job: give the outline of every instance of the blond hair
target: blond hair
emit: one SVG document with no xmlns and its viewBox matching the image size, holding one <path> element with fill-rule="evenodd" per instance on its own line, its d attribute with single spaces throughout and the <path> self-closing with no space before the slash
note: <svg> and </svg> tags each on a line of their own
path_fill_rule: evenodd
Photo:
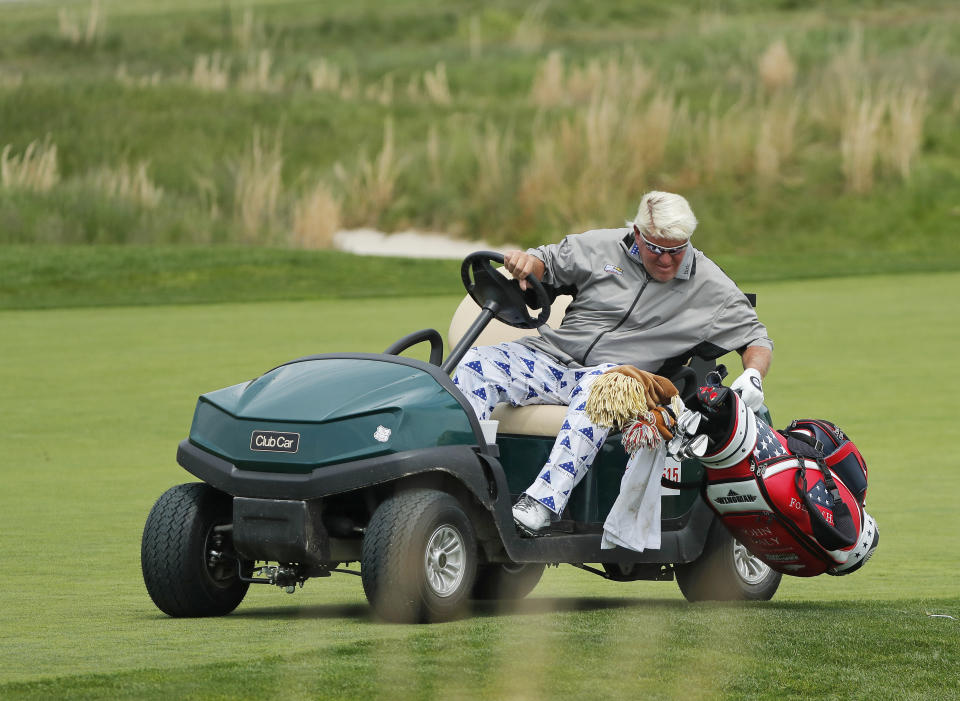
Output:
<svg viewBox="0 0 960 701">
<path fill-rule="evenodd" d="M 698 223 L 689 204 L 685 198 L 676 194 L 651 190 L 642 197 L 635 219 L 627 224 L 638 227 L 644 235 L 679 243 L 689 241 Z"/>
</svg>

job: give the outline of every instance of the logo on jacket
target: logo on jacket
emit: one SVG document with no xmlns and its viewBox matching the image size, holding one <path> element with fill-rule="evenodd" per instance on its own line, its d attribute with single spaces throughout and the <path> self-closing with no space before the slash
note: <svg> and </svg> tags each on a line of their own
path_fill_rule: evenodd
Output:
<svg viewBox="0 0 960 701">
<path fill-rule="evenodd" d="M 252 451 L 294 453 L 298 452 L 300 434 L 287 432 L 265 431 L 256 430 L 251 434 L 250 448 Z"/>
<path fill-rule="evenodd" d="M 623 276 L 623 271 L 620 267 L 610 264 L 606 264 L 604 268 L 605 272 L 614 274 L 619 276 Z"/>
</svg>

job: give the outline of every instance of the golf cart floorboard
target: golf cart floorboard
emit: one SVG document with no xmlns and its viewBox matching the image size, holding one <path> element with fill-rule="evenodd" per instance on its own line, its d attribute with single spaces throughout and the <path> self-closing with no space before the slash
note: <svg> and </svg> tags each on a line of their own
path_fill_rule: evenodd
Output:
<svg viewBox="0 0 960 701">
<path fill-rule="evenodd" d="M 501 530 L 505 551 L 513 562 L 600 562 L 681 563 L 694 561 L 702 552 L 705 542 L 705 535 L 713 519 L 713 513 L 704 503 L 697 502 L 682 527 L 676 530 L 663 530 L 661 538 L 661 547 L 640 552 L 620 547 L 605 549 L 600 548 L 602 524 L 586 524 L 570 521 L 555 522 L 544 535 L 533 537 L 521 534 L 514 528 L 512 533 Z M 572 524 L 576 532 L 561 532 L 557 526 Z"/>
</svg>

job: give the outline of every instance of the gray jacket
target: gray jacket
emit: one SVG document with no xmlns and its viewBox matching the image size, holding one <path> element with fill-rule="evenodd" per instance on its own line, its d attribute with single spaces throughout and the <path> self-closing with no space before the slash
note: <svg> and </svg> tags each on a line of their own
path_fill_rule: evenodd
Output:
<svg viewBox="0 0 960 701">
<path fill-rule="evenodd" d="M 708 359 L 751 346 L 774 347 L 748 299 L 717 265 L 690 244 L 676 277 L 668 282 L 658 282 L 645 271 L 630 228 L 595 230 L 565 237 L 561 242 L 527 250 L 545 263 L 544 282 L 563 294 L 574 295 L 559 328 L 540 327 L 538 336 L 523 337 L 520 342 L 549 354 L 573 368 L 604 363 L 630 364 L 646 371 L 656 371 L 669 359 L 695 354 Z"/>
</svg>

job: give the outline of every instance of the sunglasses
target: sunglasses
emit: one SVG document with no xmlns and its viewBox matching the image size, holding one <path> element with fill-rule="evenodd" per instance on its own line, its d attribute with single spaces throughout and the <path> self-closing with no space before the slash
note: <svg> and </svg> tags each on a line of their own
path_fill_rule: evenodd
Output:
<svg viewBox="0 0 960 701">
<path fill-rule="evenodd" d="M 687 243 L 674 247 L 665 247 L 654 244 L 645 238 L 643 234 L 638 227 L 634 226 L 634 230 L 643 242 L 646 248 L 654 255 L 659 256 L 665 253 L 674 256 L 681 254 L 687 247 Z"/>
</svg>

